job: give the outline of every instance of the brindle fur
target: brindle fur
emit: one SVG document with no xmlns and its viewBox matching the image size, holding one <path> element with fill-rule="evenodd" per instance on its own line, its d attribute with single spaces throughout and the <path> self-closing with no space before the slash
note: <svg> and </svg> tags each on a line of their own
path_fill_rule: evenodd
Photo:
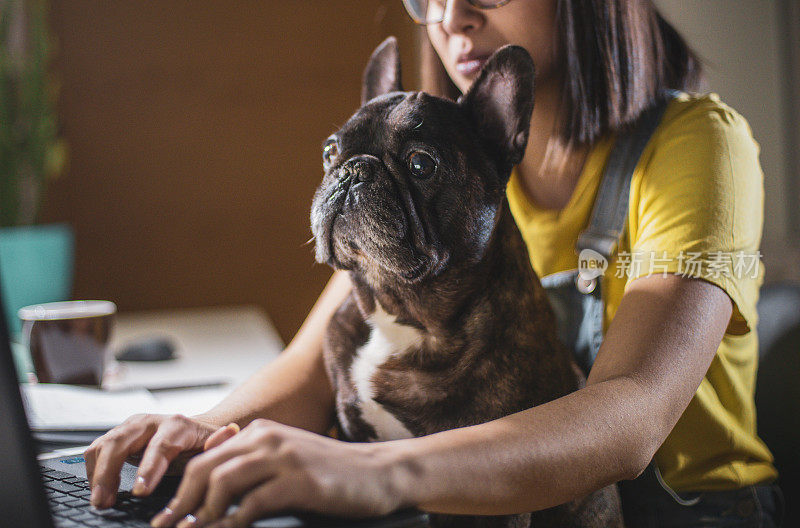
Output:
<svg viewBox="0 0 800 528">
<path fill-rule="evenodd" d="M 400 421 L 415 437 L 485 422 L 536 406 L 577 390 L 583 381 L 556 335 L 556 323 L 543 288 L 531 267 L 527 248 L 510 213 L 503 191 L 516 154 L 483 152 L 456 104 L 417 93 L 400 93 L 381 97 L 365 105 L 340 131 L 342 158 L 365 152 L 383 160 L 388 169 L 378 168 L 369 177 L 372 185 L 359 200 L 371 199 L 364 209 L 334 199 L 342 177 L 340 166 L 331 167 L 315 197 L 313 221 L 319 259 L 349 271 L 354 288 L 330 321 L 324 345 L 325 364 L 336 396 L 336 412 L 341 435 L 352 441 L 381 441 L 372 425 L 362 418 L 356 386 L 351 378 L 351 367 L 360 348 L 368 342 L 372 329 L 367 321 L 378 304 L 398 322 L 417 328 L 422 336 L 421 345 L 390 356 L 372 375 L 373 399 Z M 510 528 L 535 526 L 582 527 L 621 526 L 619 499 L 614 485 L 564 505 L 531 514 L 496 516 L 432 515 L 432 527 Z M 421 120 L 431 125 L 420 132 L 425 141 L 443 151 L 451 144 L 451 174 L 440 175 L 450 196 L 445 198 L 430 188 L 416 188 L 396 175 L 401 172 L 381 151 L 396 149 L 403 132 Z M 399 63 L 391 61 L 386 71 L 398 81 L 371 91 L 369 83 L 387 79 L 375 73 L 374 63 L 382 48 L 378 48 L 365 75 L 365 100 L 399 87 Z M 420 258 L 415 252 L 427 255 L 427 271 L 420 277 L 408 278 Z M 491 204 L 492 215 L 487 226 L 472 211 Z M 460 207 L 464 218 L 446 221 L 446 208 Z M 401 224 L 385 227 L 392 214 L 404 214 Z M 397 272 L 390 272 L 380 259 L 393 262 Z M 462 179 L 473 170 L 482 176 Z M 491 231 L 489 237 L 481 237 L 481 228 Z"/>
</svg>

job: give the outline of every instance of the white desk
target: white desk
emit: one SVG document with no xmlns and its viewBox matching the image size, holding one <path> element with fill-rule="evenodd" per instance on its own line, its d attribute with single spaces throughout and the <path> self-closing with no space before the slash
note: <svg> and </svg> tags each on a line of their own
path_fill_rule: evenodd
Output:
<svg viewBox="0 0 800 528">
<path fill-rule="evenodd" d="M 261 366 L 275 358 L 283 348 L 281 340 L 269 319 L 259 308 L 251 306 L 239 306 L 163 311 L 118 313 L 110 344 L 111 356 L 127 343 L 151 336 L 167 336 L 175 342 L 177 359 L 160 362 L 127 362 L 121 363 L 111 360 L 110 377 L 104 381 L 104 387 L 113 390 L 136 386 L 154 389 L 214 383 L 239 384 Z"/>
<path fill-rule="evenodd" d="M 156 389 L 155 396 L 170 407 L 187 414 L 202 412 L 222 399 L 234 388 L 262 366 L 277 357 L 283 348 L 283 343 L 268 317 L 260 308 L 252 306 L 235 306 L 161 311 L 118 313 L 109 348 L 111 357 L 125 344 L 134 340 L 151 336 L 167 336 L 175 342 L 177 359 L 160 362 L 117 362 L 111 359 L 103 385 L 104 389 L 115 390 L 137 387 Z M 195 389 L 163 390 L 176 387 L 212 385 L 216 386 Z"/>
</svg>

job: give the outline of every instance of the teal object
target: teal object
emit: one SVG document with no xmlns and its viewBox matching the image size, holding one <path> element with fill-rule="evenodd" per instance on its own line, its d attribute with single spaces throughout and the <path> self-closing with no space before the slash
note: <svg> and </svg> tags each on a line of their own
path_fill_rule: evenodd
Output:
<svg viewBox="0 0 800 528">
<path fill-rule="evenodd" d="M 74 236 L 71 228 L 64 224 L 47 224 L 4 228 L 0 229 L 0 282 L 5 310 L 5 315 L 12 338 L 18 341 L 21 330 L 21 323 L 17 316 L 18 309 L 27 305 L 67 300 L 71 298 L 74 256 Z"/>
</svg>

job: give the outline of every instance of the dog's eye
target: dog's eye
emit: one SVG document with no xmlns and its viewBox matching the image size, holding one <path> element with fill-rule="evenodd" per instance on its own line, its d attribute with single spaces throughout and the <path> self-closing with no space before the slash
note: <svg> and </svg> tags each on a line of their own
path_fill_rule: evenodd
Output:
<svg viewBox="0 0 800 528">
<path fill-rule="evenodd" d="M 336 160 L 338 156 L 339 152 L 338 143 L 336 139 L 330 139 L 323 145 L 323 164 L 325 169 L 328 169 Z"/>
<path fill-rule="evenodd" d="M 408 166 L 411 173 L 416 177 L 421 178 L 425 178 L 433 174 L 436 168 L 436 164 L 432 157 L 426 153 L 421 151 L 416 151 L 411 153 L 408 159 Z"/>
</svg>

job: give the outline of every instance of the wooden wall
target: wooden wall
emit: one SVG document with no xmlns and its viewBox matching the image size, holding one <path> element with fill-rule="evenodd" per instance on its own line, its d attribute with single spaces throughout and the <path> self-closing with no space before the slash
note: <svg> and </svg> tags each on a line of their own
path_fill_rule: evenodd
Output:
<svg viewBox="0 0 800 528">
<path fill-rule="evenodd" d="M 294 334 L 330 274 L 329 268 L 314 263 L 308 218 L 312 195 L 322 176 L 320 145 L 359 106 L 360 74 L 372 49 L 388 34 L 399 35 L 407 79 L 415 77 L 413 30 L 399 0 L 208 1 L 52 0 L 51 25 L 58 44 L 55 67 L 61 86 L 59 109 L 63 132 L 71 148 L 68 171 L 50 186 L 43 211 L 44 221 L 66 221 L 77 230 L 75 298 L 108 298 L 118 303 L 120 310 L 132 310 L 251 303 L 265 307 L 285 341 Z"/>
</svg>

